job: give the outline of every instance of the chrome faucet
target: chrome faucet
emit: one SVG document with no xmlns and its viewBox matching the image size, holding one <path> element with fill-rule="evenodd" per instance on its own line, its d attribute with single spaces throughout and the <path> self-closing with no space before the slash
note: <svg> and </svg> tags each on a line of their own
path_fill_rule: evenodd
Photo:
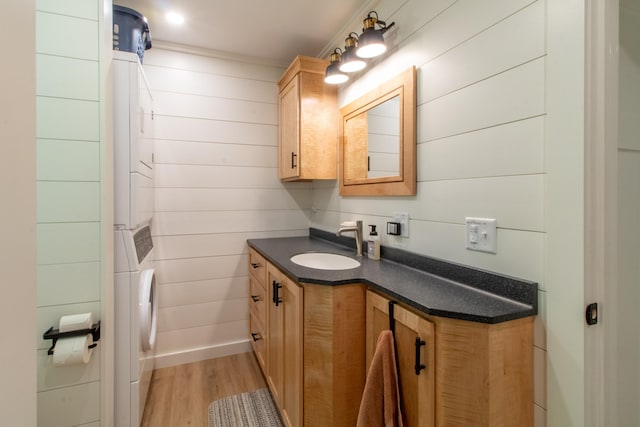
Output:
<svg viewBox="0 0 640 427">
<path fill-rule="evenodd" d="M 343 232 L 351 232 L 351 231 L 355 232 L 356 248 L 357 256 L 362 256 L 362 250 L 363 228 L 363 224 L 361 220 L 357 220 L 354 225 L 353 222 L 348 222 L 342 223 L 340 228 L 336 231 L 336 236 L 340 236 Z"/>
</svg>

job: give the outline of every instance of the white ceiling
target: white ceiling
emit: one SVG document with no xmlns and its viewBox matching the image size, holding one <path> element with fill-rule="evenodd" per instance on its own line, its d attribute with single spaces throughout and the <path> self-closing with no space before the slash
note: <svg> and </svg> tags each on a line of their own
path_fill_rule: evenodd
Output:
<svg viewBox="0 0 640 427">
<path fill-rule="evenodd" d="M 345 24 L 360 13 L 364 19 L 367 12 L 366 8 L 370 1 L 355 0 L 144 0 L 114 0 L 114 4 L 129 7 L 145 15 L 148 21 L 152 40 L 162 41 L 209 49 L 214 51 L 255 58 L 267 62 L 287 66 L 297 54 L 317 56 L 338 36 L 340 40 L 347 36 L 340 34 Z M 170 10 L 178 11 L 185 16 L 185 23 L 180 27 L 169 25 L 164 16 Z"/>
</svg>

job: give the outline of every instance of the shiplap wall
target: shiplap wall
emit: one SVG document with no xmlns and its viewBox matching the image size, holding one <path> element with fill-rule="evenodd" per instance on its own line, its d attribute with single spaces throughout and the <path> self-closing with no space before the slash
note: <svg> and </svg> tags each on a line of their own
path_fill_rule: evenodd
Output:
<svg viewBox="0 0 640 427">
<path fill-rule="evenodd" d="M 153 94 L 155 115 L 154 140 L 155 159 L 154 178 L 156 208 L 152 227 L 155 249 L 159 301 L 157 351 L 157 366 L 166 366 L 248 350 L 248 238 L 305 235 L 308 229 L 311 200 L 310 183 L 282 184 L 278 178 L 278 82 L 284 68 L 250 63 L 235 60 L 194 55 L 155 48 L 145 54 L 144 69 Z"/>
<path fill-rule="evenodd" d="M 614 313 L 610 313 L 618 339 L 611 340 L 616 344 L 606 349 L 615 363 L 608 364 L 613 367 L 604 390 L 612 406 L 607 416 L 608 422 L 615 421 L 610 425 L 640 425 L 640 415 L 637 404 L 640 399 L 640 369 L 637 364 L 640 357 L 640 339 L 637 332 L 637 323 L 634 318 L 635 308 L 640 300 L 640 271 L 638 267 L 640 228 L 637 221 L 640 216 L 640 125 L 637 118 L 640 107 L 640 43 L 640 3 L 631 1 L 620 1 L 619 93 L 618 150 L 618 266 L 618 285 L 616 291 L 612 291 L 616 303 Z"/>
<path fill-rule="evenodd" d="M 100 350 L 94 351 L 90 364 L 75 367 L 53 367 L 51 356 L 46 355 L 51 342 L 42 340 L 42 333 L 50 326 L 57 326 L 61 316 L 92 311 L 95 319 L 99 319 L 101 312 L 101 255 L 100 146 L 101 142 L 100 91 L 100 1 L 75 0 L 71 1 L 37 0 L 36 5 L 36 99 L 37 174 L 37 327 L 38 426 L 99 426 L 101 416 Z"/>
<path fill-rule="evenodd" d="M 543 0 L 498 0 L 479 2 L 472 0 L 398 1 L 382 0 L 373 6 L 383 21 L 396 21 L 396 27 L 384 36 L 392 49 L 368 71 L 340 90 L 340 106 L 345 105 L 381 82 L 412 65 L 418 67 L 417 152 L 418 187 L 416 197 L 359 197 L 341 198 L 334 182 L 314 182 L 312 226 L 331 231 L 343 220 L 363 219 L 366 224 L 376 224 L 381 231 L 394 212 L 408 212 L 410 216 L 410 238 L 381 235 L 381 245 L 400 247 L 409 251 L 538 282 L 540 309 L 536 322 L 534 342 L 534 394 L 536 427 L 546 424 L 546 338 L 544 325 L 546 292 L 544 280 L 545 200 L 544 130 L 545 120 L 545 4 Z M 497 255 L 465 250 L 465 216 L 496 218 L 498 227 Z M 354 22 L 351 31 L 359 31 L 360 22 Z"/>
</svg>

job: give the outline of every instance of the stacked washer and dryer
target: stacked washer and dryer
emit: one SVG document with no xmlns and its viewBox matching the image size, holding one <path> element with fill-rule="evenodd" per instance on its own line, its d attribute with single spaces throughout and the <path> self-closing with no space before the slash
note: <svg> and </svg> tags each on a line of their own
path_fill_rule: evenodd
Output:
<svg viewBox="0 0 640 427">
<path fill-rule="evenodd" d="M 153 262 L 154 257 L 150 226 L 154 208 L 153 185 L 152 114 L 152 97 L 138 55 L 129 52 L 113 51 L 114 99 L 114 138 L 115 272 L 115 426 L 120 427 L 138 427 L 141 421 L 154 366 L 154 351 L 157 305 L 155 276 Z"/>
</svg>

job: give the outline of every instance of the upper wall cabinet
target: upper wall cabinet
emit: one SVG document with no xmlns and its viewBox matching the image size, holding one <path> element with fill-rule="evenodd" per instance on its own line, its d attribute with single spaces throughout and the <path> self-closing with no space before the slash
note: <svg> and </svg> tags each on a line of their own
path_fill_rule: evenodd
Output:
<svg viewBox="0 0 640 427">
<path fill-rule="evenodd" d="M 322 59 L 298 56 L 285 72 L 279 83 L 279 174 L 281 180 L 288 181 L 337 178 L 337 155 L 339 116 L 337 104 L 337 87 L 324 84 L 324 75 L 328 62 Z"/>
<path fill-rule="evenodd" d="M 416 68 L 411 67 L 341 109 L 342 118 L 340 125 L 341 148 L 340 153 L 340 195 L 345 196 L 393 196 L 416 195 Z"/>
</svg>

